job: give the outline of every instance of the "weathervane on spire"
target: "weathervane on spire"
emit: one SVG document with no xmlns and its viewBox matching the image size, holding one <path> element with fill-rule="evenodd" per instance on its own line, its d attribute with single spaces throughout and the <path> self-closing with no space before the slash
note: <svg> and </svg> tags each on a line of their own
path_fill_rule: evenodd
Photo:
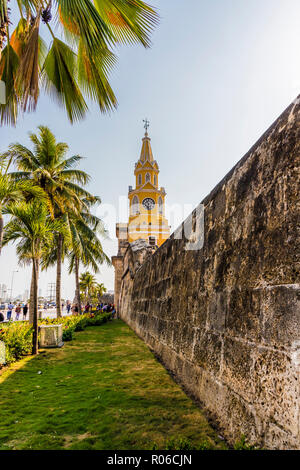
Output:
<svg viewBox="0 0 300 470">
<path fill-rule="evenodd" d="M 148 135 L 148 132 L 147 131 L 150 125 L 149 121 L 147 118 L 143 120 L 144 124 L 145 131 L 145 135 Z"/>
</svg>

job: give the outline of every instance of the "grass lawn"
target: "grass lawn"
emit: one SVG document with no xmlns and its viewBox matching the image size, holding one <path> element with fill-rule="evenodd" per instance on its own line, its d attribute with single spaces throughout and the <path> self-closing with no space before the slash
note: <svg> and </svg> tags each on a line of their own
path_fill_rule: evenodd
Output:
<svg viewBox="0 0 300 470">
<path fill-rule="evenodd" d="M 160 450 L 170 438 L 187 438 L 194 446 L 206 442 L 213 448 L 224 449 L 225 445 L 210 426 L 201 411 L 171 378 L 141 340 L 122 322 L 118 320 L 96 327 L 90 327 L 83 331 L 76 333 L 75 339 L 60 349 L 50 349 L 42 351 L 38 357 L 26 358 L 2 373 L 0 377 L 0 449 L 151 449 L 155 442 Z"/>
</svg>

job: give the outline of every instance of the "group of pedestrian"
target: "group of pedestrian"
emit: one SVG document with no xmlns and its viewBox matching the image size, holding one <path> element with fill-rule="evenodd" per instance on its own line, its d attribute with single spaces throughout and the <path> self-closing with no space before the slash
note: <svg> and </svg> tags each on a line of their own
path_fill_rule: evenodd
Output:
<svg viewBox="0 0 300 470">
<path fill-rule="evenodd" d="M 28 304 L 26 303 L 21 305 L 19 302 L 16 306 L 10 302 L 7 307 L 7 311 L 6 316 L 7 321 L 11 321 L 12 319 L 12 314 L 14 309 L 15 311 L 15 315 L 16 313 L 15 320 L 20 320 L 20 315 L 23 310 L 23 321 L 25 321 L 27 316 L 28 310 Z M 4 321 L 4 315 L 0 312 L 1 313 L 0 318 L 0 322 L 3 321 Z"/>
<path fill-rule="evenodd" d="M 13 303 L 9 303 L 7 309 L 7 321 L 12 321 L 12 315 L 14 309 L 15 311 L 15 320 L 20 320 L 21 311 L 23 314 L 23 321 L 25 321 L 27 317 L 28 309 L 28 304 L 26 303 L 21 305 L 19 302 L 15 307 Z M 114 304 L 108 303 L 102 304 L 104 303 L 98 303 L 96 307 L 96 312 L 104 312 L 111 313 L 113 318 L 115 316 L 116 312 Z M 77 315 L 79 314 L 79 308 L 78 303 L 72 304 L 68 299 L 66 306 L 67 314 Z M 93 305 L 88 302 L 81 310 L 81 314 L 82 313 L 86 314 L 92 311 Z M 4 321 L 4 316 L 0 311 L 0 322 Z"/>
<path fill-rule="evenodd" d="M 97 310 L 103 312 L 111 313 L 113 318 L 116 313 L 116 312 L 114 304 L 109 303 L 107 304 L 99 303 L 97 306 Z"/>
<path fill-rule="evenodd" d="M 27 316 L 28 310 L 28 305 L 27 303 L 22 305 L 22 307 L 20 303 L 19 302 L 16 306 L 16 307 L 15 307 L 12 303 L 8 304 L 7 316 L 7 320 L 10 321 L 12 318 L 13 309 L 15 309 L 15 311 L 16 315 L 15 320 L 19 320 L 20 318 L 21 311 L 23 310 L 23 321 L 25 321 Z"/>
<path fill-rule="evenodd" d="M 107 312 L 112 313 L 112 316 L 114 316 L 116 312 L 114 304 L 109 303 L 109 304 L 98 303 L 96 307 L 96 311 L 99 312 Z M 73 304 L 72 306 L 68 300 L 66 306 L 68 315 L 69 314 L 71 310 L 72 315 L 78 315 L 79 313 L 79 308 L 78 303 Z M 83 314 L 87 314 L 91 312 L 93 308 L 93 306 L 91 303 L 87 302 L 85 306 L 81 306 L 81 313 Z"/>
</svg>

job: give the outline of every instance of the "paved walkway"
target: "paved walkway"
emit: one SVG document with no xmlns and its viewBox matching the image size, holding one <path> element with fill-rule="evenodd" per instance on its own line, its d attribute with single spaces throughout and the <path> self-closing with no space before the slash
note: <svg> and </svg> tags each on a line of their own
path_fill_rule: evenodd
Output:
<svg viewBox="0 0 300 470">
<path fill-rule="evenodd" d="M 42 317 L 43 319 L 48 317 L 51 318 L 56 318 L 56 309 L 54 306 L 53 308 L 41 309 L 39 309 L 39 312 L 42 312 Z M 13 321 L 23 321 L 23 315 L 22 310 L 19 317 L 19 320 L 16 319 L 16 314 L 14 309 L 11 317 Z M 62 311 L 62 316 L 72 315 L 71 314 L 71 310 L 69 314 L 68 313 L 65 307 Z M 7 322 L 7 310 L 1 310 L 5 318 L 4 322 Z M 27 315 L 27 319 L 28 321 L 29 314 L 28 312 Z"/>
</svg>

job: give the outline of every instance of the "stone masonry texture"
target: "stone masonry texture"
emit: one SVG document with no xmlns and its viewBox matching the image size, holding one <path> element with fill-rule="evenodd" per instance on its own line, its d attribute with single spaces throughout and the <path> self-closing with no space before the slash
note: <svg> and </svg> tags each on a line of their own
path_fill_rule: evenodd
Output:
<svg viewBox="0 0 300 470">
<path fill-rule="evenodd" d="M 299 242 L 300 210 L 299 204 L 300 174 L 300 98 L 297 98 L 252 148 L 204 200 L 204 244 L 201 250 L 193 251 L 185 250 L 187 239 L 175 239 L 174 234 L 152 255 L 141 242 L 138 247 L 129 245 L 123 259 L 119 314 L 159 357 L 163 363 L 192 395 L 199 400 L 229 442 L 233 442 L 244 434 L 250 442 L 267 449 L 300 449 L 299 405 L 300 337 L 300 293 L 299 278 L 300 256 Z"/>
</svg>

